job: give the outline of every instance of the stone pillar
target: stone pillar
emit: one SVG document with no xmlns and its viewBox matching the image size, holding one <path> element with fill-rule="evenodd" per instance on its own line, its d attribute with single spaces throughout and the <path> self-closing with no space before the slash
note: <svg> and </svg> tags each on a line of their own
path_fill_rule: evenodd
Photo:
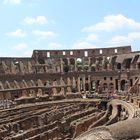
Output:
<svg viewBox="0 0 140 140">
<path fill-rule="evenodd" d="M 33 71 L 32 66 L 30 61 L 29 60 L 27 65 L 28 69 L 28 73 L 33 73 Z"/>
<path fill-rule="evenodd" d="M 63 79 L 62 80 L 62 76 L 60 80 L 60 85 L 63 86 L 65 86 L 65 83 Z"/>
<path fill-rule="evenodd" d="M 52 89 L 52 94 L 54 95 L 58 94 L 56 86 L 57 86 L 57 81 L 53 81 L 52 84 L 52 86 L 54 86 Z"/>
<path fill-rule="evenodd" d="M 68 64 L 69 66 L 70 64 L 70 58 L 67 58 Z"/>
<path fill-rule="evenodd" d="M 90 75 L 88 75 L 88 81 L 89 93 L 91 90 L 91 82 Z"/>
<path fill-rule="evenodd" d="M 49 81 L 47 79 L 46 83 L 46 87 L 49 87 L 50 85 Z"/>
<path fill-rule="evenodd" d="M 57 90 L 54 86 L 54 88 L 52 88 L 52 94 L 55 95 L 57 94 Z"/>
<path fill-rule="evenodd" d="M 38 89 L 37 97 L 38 96 L 39 97 L 43 95 L 42 89 Z"/>
<path fill-rule="evenodd" d="M 61 70 L 60 66 L 57 66 L 57 72 L 61 72 Z"/>
<path fill-rule="evenodd" d="M 77 71 L 77 67 L 76 58 L 74 58 L 75 62 L 75 71 Z"/>
<path fill-rule="evenodd" d="M 61 87 L 61 89 L 60 94 L 65 95 L 65 91 L 64 87 Z"/>
<path fill-rule="evenodd" d="M 79 78 L 78 76 L 77 83 L 78 92 L 81 92 L 81 85 L 79 84 L 81 84 L 80 80 L 80 76 Z"/>
<path fill-rule="evenodd" d="M 63 62 L 62 58 L 60 58 L 60 62 L 61 70 L 62 74 L 64 72 L 63 69 Z"/>
<path fill-rule="evenodd" d="M 45 72 L 48 72 L 48 66 L 47 68 L 48 64 L 48 63 L 46 59 L 45 60 Z"/>
<path fill-rule="evenodd" d="M 118 91 L 122 90 L 121 89 L 121 80 L 118 80 Z"/>
<path fill-rule="evenodd" d="M 88 57 L 88 61 L 89 69 L 88 71 L 91 71 L 91 61 L 90 57 Z"/>
<path fill-rule="evenodd" d="M 11 72 L 12 74 L 16 74 L 17 73 L 17 69 L 16 65 L 12 62 L 11 63 Z"/>
<path fill-rule="evenodd" d="M 38 79 L 38 86 L 44 86 L 42 80 Z"/>
<path fill-rule="evenodd" d="M 85 88 L 85 82 L 86 84 L 85 79 L 85 75 L 82 79 L 83 88 L 84 92 L 86 91 Z"/>
<path fill-rule="evenodd" d="M 73 77 L 72 82 L 72 87 L 75 88 L 76 88 L 76 82 L 75 77 Z"/>
<path fill-rule="evenodd" d="M 71 85 L 71 81 L 69 77 L 67 77 L 67 85 Z"/>
<path fill-rule="evenodd" d="M 57 81 L 53 81 L 52 86 L 57 86 Z"/>
</svg>

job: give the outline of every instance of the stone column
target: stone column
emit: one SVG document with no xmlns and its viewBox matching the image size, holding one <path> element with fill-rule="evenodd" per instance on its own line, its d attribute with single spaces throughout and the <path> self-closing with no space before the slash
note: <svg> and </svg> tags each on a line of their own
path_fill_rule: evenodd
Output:
<svg viewBox="0 0 140 140">
<path fill-rule="evenodd" d="M 68 64 L 69 66 L 70 64 L 70 58 L 67 58 Z"/>
<path fill-rule="evenodd" d="M 60 58 L 60 62 L 61 70 L 62 74 L 64 72 L 63 69 L 63 62 L 62 58 Z"/>
<path fill-rule="evenodd" d="M 71 85 L 71 81 L 69 77 L 67 77 L 67 85 Z"/>
<path fill-rule="evenodd" d="M 118 80 L 118 91 L 122 90 L 121 89 L 121 80 Z"/>
<path fill-rule="evenodd" d="M 65 83 L 63 79 L 62 80 L 62 76 L 60 80 L 60 85 L 63 86 L 65 86 Z"/>
<path fill-rule="evenodd" d="M 65 95 L 65 91 L 64 87 L 61 87 L 61 89 L 60 94 Z"/>
<path fill-rule="evenodd" d="M 85 82 L 86 84 L 85 79 L 85 75 L 82 79 L 83 88 L 84 92 L 86 91 L 85 88 Z"/>
<path fill-rule="evenodd" d="M 76 88 L 76 82 L 75 77 L 73 77 L 72 82 L 72 87 L 75 88 Z"/>
<path fill-rule="evenodd" d="M 88 61 L 89 69 L 88 71 L 91 71 L 91 62 L 90 57 L 88 57 Z"/>
<path fill-rule="evenodd" d="M 39 97 L 43 95 L 42 89 L 38 89 L 37 97 L 38 96 Z"/>
<path fill-rule="evenodd" d="M 77 71 L 77 67 L 76 58 L 74 58 L 75 62 L 75 71 Z"/>
<path fill-rule="evenodd" d="M 54 88 L 52 88 L 52 94 L 55 95 L 57 94 L 57 90 L 54 86 Z"/>
<path fill-rule="evenodd" d="M 138 70 L 138 63 L 136 63 L 136 70 Z"/>
<path fill-rule="evenodd" d="M 89 93 L 91 90 L 91 82 L 90 75 L 88 75 L 88 81 Z"/>
<path fill-rule="evenodd" d="M 79 78 L 78 76 L 77 83 L 78 92 L 81 92 L 81 87 L 80 82 L 81 84 L 80 80 L 80 76 Z"/>
</svg>

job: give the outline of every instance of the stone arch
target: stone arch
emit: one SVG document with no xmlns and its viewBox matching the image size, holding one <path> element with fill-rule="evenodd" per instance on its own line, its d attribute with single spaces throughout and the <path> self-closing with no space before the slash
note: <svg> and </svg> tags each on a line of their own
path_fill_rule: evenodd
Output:
<svg viewBox="0 0 140 140">
<path fill-rule="evenodd" d="M 9 81 L 6 81 L 5 84 L 6 88 L 12 89 L 11 85 L 10 85 Z"/>
<path fill-rule="evenodd" d="M 43 86 L 43 84 L 42 80 L 38 79 L 37 83 L 38 81 L 38 86 Z"/>
<path fill-rule="evenodd" d="M 70 63 L 71 65 L 75 65 L 75 59 L 74 58 L 70 58 Z"/>
<path fill-rule="evenodd" d="M 30 80 L 31 86 L 35 86 L 35 82 L 32 80 Z"/>
<path fill-rule="evenodd" d="M 112 93 L 113 93 L 114 89 L 114 84 L 113 83 L 109 83 L 109 92 Z"/>
<path fill-rule="evenodd" d="M 24 87 L 27 88 L 28 86 L 25 80 L 22 80 L 22 85 L 24 89 Z"/>
<path fill-rule="evenodd" d="M 122 91 L 125 91 L 125 85 L 127 81 L 124 79 L 123 80 L 122 79 L 120 83 L 121 85 L 120 86 Z"/>
<path fill-rule="evenodd" d="M 106 91 L 108 90 L 108 84 L 107 83 L 103 83 L 103 90 Z"/>
<path fill-rule="evenodd" d="M 67 58 L 63 58 L 64 65 L 68 65 L 68 59 Z"/>
<path fill-rule="evenodd" d="M 69 66 L 68 65 L 64 65 L 64 69 L 63 67 L 64 72 L 69 72 Z"/>
<path fill-rule="evenodd" d="M 96 64 L 92 64 L 91 67 L 91 71 L 96 71 Z"/>
<path fill-rule="evenodd" d="M 89 91 L 89 83 L 85 83 L 85 91 Z"/>
<path fill-rule="evenodd" d="M 15 80 L 14 81 L 15 88 L 21 89 L 20 88 L 19 83 Z"/>
<path fill-rule="evenodd" d="M 95 64 L 96 60 L 96 59 L 97 58 L 93 57 L 89 60 L 91 60 L 91 64 Z"/>
</svg>

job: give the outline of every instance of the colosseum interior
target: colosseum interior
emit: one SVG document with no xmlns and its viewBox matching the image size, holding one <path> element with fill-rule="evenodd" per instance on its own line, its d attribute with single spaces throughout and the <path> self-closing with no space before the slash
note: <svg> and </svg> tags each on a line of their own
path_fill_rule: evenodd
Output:
<svg viewBox="0 0 140 140">
<path fill-rule="evenodd" d="M 140 82 L 139 78 L 140 72 L 140 52 L 135 52 L 131 50 L 131 46 L 123 46 L 119 47 L 106 48 L 92 49 L 64 50 L 34 50 L 31 57 L 27 58 L 0 57 L 0 140 L 80 140 L 135 140 L 140 138 L 140 95 Z"/>
</svg>

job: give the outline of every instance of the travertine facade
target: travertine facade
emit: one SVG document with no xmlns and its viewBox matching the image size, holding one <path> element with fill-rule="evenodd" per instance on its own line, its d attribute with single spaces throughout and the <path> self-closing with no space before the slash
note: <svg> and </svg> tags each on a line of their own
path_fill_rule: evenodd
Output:
<svg viewBox="0 0 140 140">
<path fill-rule="evenodd" d="M 136 116 L 134 107 L 122 101 L 113 101 L 107 106 L 108 99 L 112 98 L 117 92 L 117 98 L 130 99 L 130 101 L 140 107 L 139 97 L 132 97 L 132 94 L 138 96 L 140 92 L 139 80 L 140 70 L 140 52 L 132 52 L 131 46 L 124 46 L 122 47 L 105 48 L 95 49 L 67 50 L 34 50 L 32 56 L 29 58 L 10 58 L 6 57 L 0 58 L 0 108 L 1 106 L 0 115 L 0 138 L 3 140 L 19 140 L 23 139 L 36 140 L 53 140 L 57 139 L 64 140 L 73 139 L 91 128 L 103 125 L 109 125 L 121 120 L 130 119 Z M 86 97 L 92 97 L 94 96 L 99 98 L 97 99 L 87 99 Z M 108 131 L 107 135 L 113 139 Z"/>
<path fill-rule="evenodd" d="M 22 96 L 37 96 L 47 94 L 52 95 L 61 94 L 65 94 L 68 92 L 86 92 L 84 91 L 103 93 L 111 93 L 115 90 L 122 91 L 126 90 L 133 85 L 135 80 L 139 77 L 140 69 L 140 52 L 131 52 L 131 46 L 123 46 L 125 47 L 108 48 L 96 49 L 74 50 L 34 50 L 31 58 L 0 58 L 0 99 L 13 99 L 18 98 Z"/>
</svg>

